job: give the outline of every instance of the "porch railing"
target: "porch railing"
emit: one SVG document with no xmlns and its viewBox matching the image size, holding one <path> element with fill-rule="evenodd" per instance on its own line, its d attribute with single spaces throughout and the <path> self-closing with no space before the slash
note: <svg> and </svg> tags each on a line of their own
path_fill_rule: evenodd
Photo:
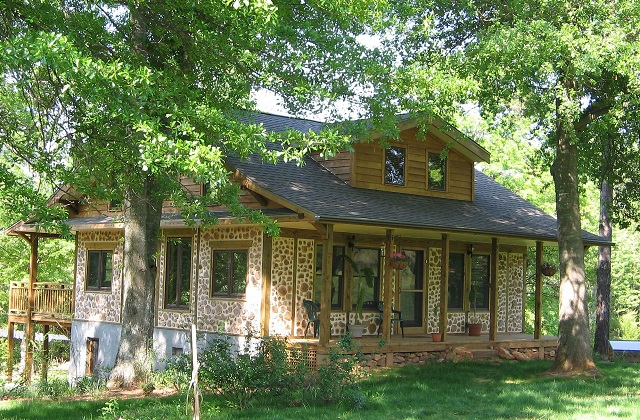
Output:
<svg viewBox="0 0 640 420">
<path fill-rule="evenodd" d="M 36 282 L 34 285 L 34 305 L 32 309 L 32 315 L 49 316 L 56 318 L 71 318 L 73 310 L 73 284 L 45 282 Z M 28 282 L 10 282 L 9 305 L 9 315 L 26 315 L 28 310 Z"/>
</svg>

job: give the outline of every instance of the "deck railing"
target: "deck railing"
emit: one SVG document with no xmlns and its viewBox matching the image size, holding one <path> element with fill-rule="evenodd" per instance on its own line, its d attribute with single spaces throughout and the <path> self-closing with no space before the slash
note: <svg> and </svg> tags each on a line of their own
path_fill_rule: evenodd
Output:
<svg viewBox="0 0 640 420">
<path fill-rule="evenodd" d="M 32 309 L 32 315 L 40 315 L 51 316 L 57 318 L 71 318 L 73 310 L 73 284 L 45 282 L 36 282 L 34 285 L 34 305 Z M 28 282 L 10 282 L 9 305 L 9 315 L 26 315 L 28 308 Z"/>
</svg>

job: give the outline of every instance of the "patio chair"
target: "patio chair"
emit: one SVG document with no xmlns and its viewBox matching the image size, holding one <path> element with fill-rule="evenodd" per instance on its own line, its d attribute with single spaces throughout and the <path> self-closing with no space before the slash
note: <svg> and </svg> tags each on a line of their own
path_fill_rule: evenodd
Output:
<svg viewBox="0 0 640 420">
<path fill-rule="evenodd" d="M 314 329 L 313 336 L 314 338 L 318 337 L 320 320 L 319 316 L 320 306 L 316 303 L 311 300 L 305 299 L 303 301 L 303 305 L 307 313 L 308 321 L 307 319 L 307 324 L 305 329 L 304 336 L 306 339 L 307 332 L 311 323 L 315 324 L 314 325 Z"/>
<path fill-rule="evenodd" d="M 394 323 L 399 324 L 401 330 L 402 338 L 404 338 L 404 321 L 402 317 L 402 312 L 398 310 L 392 308 L 391 313 L 392 311 L 392 315 L 391 322 Z M 380 334 L 383 321 L 384 307 L 383 302 L 378 302 L 378 310 L 380 314 L 380 323 L 378 329 L 378 337 Z"/>
</svg>

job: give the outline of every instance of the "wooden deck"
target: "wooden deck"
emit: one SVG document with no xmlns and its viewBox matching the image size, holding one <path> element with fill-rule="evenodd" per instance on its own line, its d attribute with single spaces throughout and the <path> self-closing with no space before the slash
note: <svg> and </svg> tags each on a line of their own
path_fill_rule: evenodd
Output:
<svg viewBox="0 0 640 420">
<path fill-rule="evenodd" d="M 31 307 L 31 321 L 41 324 L 70 327 L 73 313 L 73 285 L 63 283 L 35 282 L 33 290 L 33 303 Z M 27 323 L 29 310 L 29 286 L 28 282 L 11 282 L 9 296 L 8 321 L 14 323 Z"/>
<path fill-rule="evenodd" d="M 394 335 L 386 342 L 375 336 L 367 336 L 354 340 L 357 344 L 357 350 L 363 354 L 386 354 L 388 360 L 392 360 L 394 354 L 399 353 L 403 354 L 416 353 L 431 353 L 435 354 L 459 347 L 463 347 L 470 350 L 492 349 L 498 347 L 523 351 L 529 349 L 535 352 L 541 358 L 548 357 L 550 352 L 555 352 L 557 345 L 557 337 L 551 336 L 545 336 L 535 340 L 533 334 L 517 333 L 499 333 L 496 340 L 489 340 L 488 332 L 477 337 L 460 334 L 448 334 L 445 342 L 433 342 L 430 334 L 416 335 L 407 335 L 403 338 L 398 335 Z M 338 347 L 338 338 L 332 338 L 327 346 L 320 346 L 318 339 L 309 338 L 305 339 L 294 338 L 289 340 L 293 346 L 304 346 L 319 356 L 326 354 L 330 349 Z"/>
</svg>

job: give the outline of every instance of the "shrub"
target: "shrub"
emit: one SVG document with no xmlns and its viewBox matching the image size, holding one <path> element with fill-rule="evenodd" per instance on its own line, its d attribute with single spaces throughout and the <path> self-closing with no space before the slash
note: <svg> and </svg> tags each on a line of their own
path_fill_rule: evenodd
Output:
<svg viewBox="0 0 640 420">
<path fill-rule="evenodd" d="M 295 394 L 299 393 L 303 381 L 305 370 L 300 368 L 299 363 L 288 359 L 286 350 L 287 344 L 285 339 L 269 337 L 262 338 L 255 349 L 251 349 L 251 337 L 249 337 L 242 351 L 233 351 L 233 347 L 228 340 L 215 338 L 200 357 L 200 386 L 203 390 L 215 393 L 222 397 L 230 406 L 241 409 L 251 406 L 256 399 L 268 397 L 272 400 L 279 397 L 282 402 L 297 398 Z"/>
</svg>

